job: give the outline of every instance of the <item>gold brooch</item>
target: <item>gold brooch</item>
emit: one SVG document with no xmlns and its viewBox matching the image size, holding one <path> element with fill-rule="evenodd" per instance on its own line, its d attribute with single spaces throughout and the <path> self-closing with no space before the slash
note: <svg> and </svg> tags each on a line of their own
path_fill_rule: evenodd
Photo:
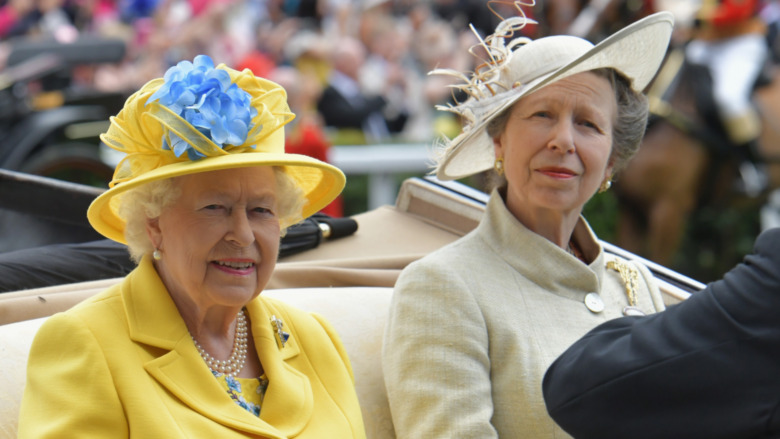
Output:
<svg viewBox="0 0 780 439">
<path fill-rule="evenodd" d="M 290 337 L 289 333 L 284 331 L 283 328 L 284 324 L 282 320 L 278 318 L 273 314 L 270 319 L 272 325 L 274 329 L 276 341 L 280 349 L 284 347 Z"/>
<path fill-rule="evenodd" d="M 612 269 L 618 272 L 624 284 L 626 294 L 628 301 L 628 306 L 624 307 L 623 312 L 624 315 L 629 316 L 645 315 L 646 314 L 637 307 L 638 273 L 636 268 L 620 260 L 612 260 L 607 263 L 607 268 Z"/>
</svg>

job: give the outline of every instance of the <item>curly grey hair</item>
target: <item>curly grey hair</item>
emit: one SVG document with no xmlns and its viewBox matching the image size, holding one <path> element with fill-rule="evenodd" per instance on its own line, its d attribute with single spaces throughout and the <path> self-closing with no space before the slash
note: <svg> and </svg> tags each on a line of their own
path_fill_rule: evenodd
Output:
<svg viewBox="0 0 780 439">
<path fill-rule="evenodd" d="M 126 222 L 125 231 L 125 237 L 131 257 L 137 264 L 145 254 L 151 254 L 154 250 L 146 232 L 146 219 L 159 217 L 164 209 L 177 201 L 181 193 L 175 183 L 175 178 L 150 182 L 121 194 L 119 215 Z M 303 191 L 281 166 L 273 166 L 277 187 L 277 194 L 282 194 L 277 197 L 277 214 L 280 219 L 290 219 L 289 225 L 302 221 L 302 210 L 307 200 Z M 281 236 L 285 235 L 287 229 L 282 229 Z"/>
<path fill-rule="evenodd" d="M 613 141 L 610 161 L 613 166 L 613 174 L 617 173 L 626 167 L 631 158 L 635 155 L 639 148 L 645 132 L 649 111 L 647 98 L 644 94 L 634 91 L 631 87 L 630 81 L 620 73 L 610 68 L 604 68 L 590 71 L 609 80 L 615 93 L 617 105 L 617 117 L 613 129 Z M 486 127 L 487 132 L 491 139 L 497 138 L 503 133 L 512 110 L 511 106 L 491 120 Z"/>
</svg>

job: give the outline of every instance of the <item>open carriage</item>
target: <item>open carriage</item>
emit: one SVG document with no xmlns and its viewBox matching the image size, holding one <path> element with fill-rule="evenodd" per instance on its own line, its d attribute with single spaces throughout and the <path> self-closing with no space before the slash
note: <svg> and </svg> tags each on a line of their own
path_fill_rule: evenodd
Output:
<svg viewBox="0 0 780 439">
<path fill-rule="evenodd" d="M 395 205 L 384 205 L 352 217 L 358 224 L 358 230 L 349 236 L 323 241 L 314 248 L 281 257 L 270 283 L 263 293 L 322 315 L 330 321 L 339 333 L 352 362 L 357 389 L 369 438 L 395 438 L 387 401 L 380 360 L 382 341 L 393 285 L 400 271 L 409 263 L 465 234 L 478 224 L 488 195 L 458 183 L 444 183 L 431 178 L 410 178 L 402 183 Z M 27 356 L 33 336 L 46 317 L 66 309 L 120 281 L 118 277 L 0 293 L 0 360 L 4 372 L 0 377 L 0 438 L 15 438 L 18 412 L 24 385 Z M 0 210 L 10 210 L 24 199 L 25 211 L 16 214 L 37 217 L 48 225 L 38 227 L 40 232 L 53 232 L 64 224 L 71 228 L 88 227 L 78 209 L 97 194 L 93 188 L 0 170 Z M 701 283 L 631 254 L 604 241 L 605 250 L 646 264 L 657 278 L 667 304 L 679 302 L 702 287 Z"/>
</svg>

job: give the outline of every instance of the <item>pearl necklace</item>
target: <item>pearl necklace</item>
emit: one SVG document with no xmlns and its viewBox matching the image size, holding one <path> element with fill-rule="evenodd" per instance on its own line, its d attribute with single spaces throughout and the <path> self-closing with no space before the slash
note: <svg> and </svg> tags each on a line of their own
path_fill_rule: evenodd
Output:
<svg viewBox="0 0 780 439">
<path fill-rule="evenodd" d="M 247 351 L 248 329 L 246 315 L 243 308 L 238 314 L 233 347 L 230 357 L 226 360 L 218 360 L 211 356 L 199 343 L 191 334 L 191 337 L 198 351 L 203 359 L 211 370 L 229 376 L 235 376 L 243 369 L 247 355 Z"/>
</svg>

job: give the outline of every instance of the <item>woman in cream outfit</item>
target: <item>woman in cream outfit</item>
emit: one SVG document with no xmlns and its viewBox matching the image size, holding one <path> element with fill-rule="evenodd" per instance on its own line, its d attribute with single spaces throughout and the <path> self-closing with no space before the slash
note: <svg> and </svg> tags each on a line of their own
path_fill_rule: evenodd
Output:
<svg viewBox="0 0 780 439">
<path fill-rule="evenodd" d="M 463 132 L 446 146 L 436 170 L 440 179 L 458 179 L 493 167 L 503 180 L 491 194 L 484 217 L 476 229 L 463 238 L 406 267 L 396 284 L 383 352 L 383 367 L 393 420 L 399 438 L 554 438 L 569 437 L 547 415 L 541 392 L 541 381 L 546 368 L 566 347 L 599 323 L 627 314 L 653 313 L 664 308 L 660 292 L 646 267 L 605 253 L 580 211 L 596 191 L 609 189 L 612 175 L 621 169 L 638 148 L 646 125 L 647 105 L 641 90 L 651 81 L 665 54 L 673 24 L 670 13 L 658 13 L 633 24 L 595 46 L 575 36 L 553 36 L 536 40 L 503 38 L 524 25 L 523 17 L 506 20 L 482 44 L 492 58 L 461 87 L 471 96 L 466 102 L 446 109 L 460 114 L 466 122 Z"/>
<path fill-rule="evenodd" d="M 275 83 L 219 65 L 215 68 L 210 58 L 201 55 L 193 62 L 183 61 L 130 97 L 102 138 L 106 144 L 127 154 L 117 167 L 110 189 L 97 198 L 88 210 L 91 226 L 107 237 L 127 244 L 139 265 L 121 283 L 63 313 L 50 317 L 37 333 L 29 356 L 27 380 L 20 412 L 19 438 L 77 437 L 82 438 L 219 438 L 242 437 L 275 438 L 365 438 L 365 433 L 349 360 L 333 327 L 322 318 L 260 295 L 275 268 L 281 233 L 292 224 L 324 207 L 340 193 L 345 181 L 340 170 L 312 158 L 284 153 L 284 125 L 292 119 L 284 90 Z"/>
</svg>

